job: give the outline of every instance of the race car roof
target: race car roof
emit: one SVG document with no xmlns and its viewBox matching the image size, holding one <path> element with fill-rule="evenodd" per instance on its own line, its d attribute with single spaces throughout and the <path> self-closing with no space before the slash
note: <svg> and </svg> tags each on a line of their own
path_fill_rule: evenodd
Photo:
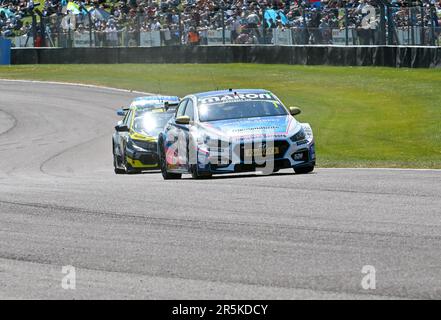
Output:
<svg viewBox="0 0 441 320">
<path fill-rule="evenodd" d="M 175 96 L 144 96 L 142 97 L 138 97 L 133 100 L 131 104 L 132 107 L 156 107 L 160 105 L 164 107 L 164 103 L 167 103 L 171 105 L 176 104 L 178 104 L 180 100 L 179 97 Z"/>
<path fill-rule="evenodd" d="M 253 94 L 266 93 L 270 92 L 268 90 L 260 89 L 231 89 L 231 92 L 228 88 L 228 90 L 223 90 L 204 92 L 195 94 L 195 95 L 198 99 L 207 97 L 216 96 L 220 96 L 233 93 L 235 92 L 239 94 Z"/>
</svg>

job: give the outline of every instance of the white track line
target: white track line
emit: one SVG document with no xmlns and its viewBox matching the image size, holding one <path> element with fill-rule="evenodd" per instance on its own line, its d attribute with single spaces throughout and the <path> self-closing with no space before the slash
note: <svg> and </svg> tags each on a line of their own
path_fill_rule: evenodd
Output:
<svg viewBox="0 0 441 320">
<path fill-rule="evenodd" d="M 121 92 L 132 93 L 147 95 L 156 95 L 153 93 L 149 93 L 140 91 L 124 89 L 109 87 L 97 85 L 87 84 L 76 83 L 64 82 L 48 81 L 36 80 L 32 80 L 10 79 L 6 79 L 0 78 L 0 81 L 14 82 L 29 83 L 38 83 L 45 84 L 64 85 L 69 86 L 86 87 L 99 89 L 103 89 L 105 90 Z"/>
<path fill-rule="evenodd" d="M 381 167 L 377 168 L 373 167 L 369 167 L 365 168 L 361 167 L 343 167 L 335 168 L 321 167 L 317 167 L 317 169 L 324 170 L 365 170 L 386 171 L 441 171 L 441 169 L 423 168 L 387 168 Z"/>
<path fill-rule="evenodd" d="M 51 81 L 33 80 L 10 79 L 6 79 L 0 78 L 0 81 L 17 82 L 22 82 L 37 83 L 46 84 L 63 85 L 70 86 L 85 87 L 101 89 L 112 91 L 141 94 L 148 95 L 156 95 L 153 93 L 149 93 L 140 91 L 124 89 L 95 85 L 78 83 L 62 82 Z M 365 168 L 359 167 L 353 168 L 349 167 L 345 168 L 325 168 L 317 167 L 317 169 L 324 170 L 373 170 L 380 171 L 378 170 L 391 171 L 441 171 L 441 169 L 436 169 L 414 168 Z"/>
</svg>

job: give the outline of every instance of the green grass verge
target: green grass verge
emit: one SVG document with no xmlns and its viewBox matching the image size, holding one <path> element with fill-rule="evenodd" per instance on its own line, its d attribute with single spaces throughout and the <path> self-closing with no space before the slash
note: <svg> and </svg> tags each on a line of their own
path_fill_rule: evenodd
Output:
<svg viewBox="0 0 441 320">
<path fill-rule="evenodd" d="M 174 65 L 168 64 L 156 65 L 123 64 L 119 65 L 38 65 L 0 67 L 0 78 L 50 80 L 102 85 L 157 93 L 183 95 L 190 93 L 221 88 L 265 88 L 271 90 L 288 105 L 299 105 L 304 112 L 296 118 L 312 125 L 317 143 L 318 165 L 324 167 L 394 167 L 441 168 L 441 70 L 431 69 L 406 69 L 354 67 L 296 66 L 279 65 L 231 64 L 201 65 L 185 64 Z"/>
</svg>

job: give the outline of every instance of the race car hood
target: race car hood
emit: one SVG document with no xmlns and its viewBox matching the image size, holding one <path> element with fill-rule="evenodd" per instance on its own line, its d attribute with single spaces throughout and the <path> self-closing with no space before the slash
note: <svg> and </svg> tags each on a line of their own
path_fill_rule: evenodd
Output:
<svg viewBox="0 0 441 320">
<path fill-rule="evenodd" d="M 156 137 L 152 135 L 154 134 L 149 133 L 149 135 L 141 134 L 134 131 L 131 131 L 130 137 L 131 139 L 145 141 L 150 142 L 154 142 L 156 141 Z"/>
<path fill-rule="evenodd" d="M 163 128 L 151 128 L 146 132 L 145 137 L 149 139 L 156 139 L 161 132 L 162 132 Z M 148 132 L 148 136 L 147 134 Z"/>
<path fill-rule="evenodd" d="M 268 136 L 274 135 L 276 137 L 287 137 L 299 130 L 300 125 L 290 114 L 285 116 L 259 117 L 252 118 L 234 119 L 206 122 L 201 125 L 209 135 L 213 134 L 230 138 L 248 138 L 264 134 Z"/>
</svg>

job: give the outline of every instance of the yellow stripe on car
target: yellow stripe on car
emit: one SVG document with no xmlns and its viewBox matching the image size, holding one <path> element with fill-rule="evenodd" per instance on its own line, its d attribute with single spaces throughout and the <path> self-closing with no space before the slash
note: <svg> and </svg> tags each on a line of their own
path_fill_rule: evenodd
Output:
<svg viewBox="0 0 441 320">
<path fill-rule="evenodd" d="M 142 163 L 141 161 L 134 159 L 131 158 L 127 156 L 126 159 L 128 164 L 134 168 L 156 168 L 160 165 L 158 164 L 151 164 L 147 165 Z"/>
<path fill-rule="evenodd" d="M 158 140 L 154 137 L 150 136 L 146 136 L 138 133 L 132 130 L 131 129 L 130 138 L 134 140 L 139 140 L 149 142 L 155 142 Z"/>
</svg>

